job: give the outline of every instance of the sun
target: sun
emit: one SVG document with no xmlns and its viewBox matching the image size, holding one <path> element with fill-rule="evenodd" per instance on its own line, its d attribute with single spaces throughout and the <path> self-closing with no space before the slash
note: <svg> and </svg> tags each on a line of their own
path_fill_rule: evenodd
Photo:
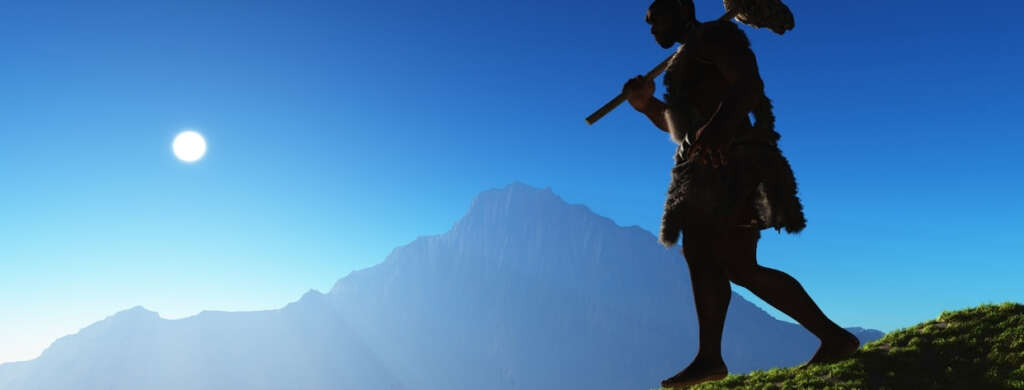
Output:
<svg viewBox="0 0 1024 390">
<path fill-rule="evenodd" d="M 178 134 L 173 141 L 172 148 L 174 155 L 183 162 L 191 163 L 197 161 L 203 157 L 207 149 L 206 142 L 202 135 L 195 131 L 191 130 L 187 130 Z"/>
</svg>

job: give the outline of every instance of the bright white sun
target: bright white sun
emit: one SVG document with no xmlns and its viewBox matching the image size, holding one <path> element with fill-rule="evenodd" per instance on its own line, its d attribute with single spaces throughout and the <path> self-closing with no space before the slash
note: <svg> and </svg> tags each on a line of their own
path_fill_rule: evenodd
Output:
<svg viewBox="0 0 1024 390">
<path fill-rule="evenodd" d="M 172 149 L 176 157 L 185 162 L 195 162 L 202 158 L 206 151 L 207 146 L 205 140 L 199 133 L 192 130 L 188 130 L 182 132 L 176 136 L 173 142 Z"/>
</svg>

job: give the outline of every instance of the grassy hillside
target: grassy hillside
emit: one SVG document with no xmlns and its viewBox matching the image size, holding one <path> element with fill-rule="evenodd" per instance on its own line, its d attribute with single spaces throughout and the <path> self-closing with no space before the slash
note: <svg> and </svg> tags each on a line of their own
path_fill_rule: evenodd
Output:
<svg viewBox="0 0 1024 390">
<path fill-rule="evenodd" d="M 694 390 L 729 389 L 1011 389 L 1024 389 L 1024 304 L 1005 303 L 1000 305 L 986 305 L 959 311 L 945 312 L 936 319 L 890 333 L 881 339 L 863 346 L 854 357 L 838 363 L 799 371 L 793 368 L 758 371 L 745 375 L 732 375 L 723 380 L 693 387 Z"/>
</svg>

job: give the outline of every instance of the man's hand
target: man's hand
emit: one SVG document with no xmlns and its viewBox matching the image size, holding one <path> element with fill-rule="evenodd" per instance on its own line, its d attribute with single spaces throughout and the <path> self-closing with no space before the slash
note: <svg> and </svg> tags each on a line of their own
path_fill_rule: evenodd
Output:
<svg viewBox="0 0 1024 390">
<path fill-rule="evenodd" d="M 653 79 L 649 80 L 645 80 L 644 76 L 640 75 L 629 80 L 624 84 L 622 93 L 626 96 L 631 106 L 636 110 L 640 112 L 644 112 L 648 104 L 652 99 L 655 88 Z"/>
</svg>

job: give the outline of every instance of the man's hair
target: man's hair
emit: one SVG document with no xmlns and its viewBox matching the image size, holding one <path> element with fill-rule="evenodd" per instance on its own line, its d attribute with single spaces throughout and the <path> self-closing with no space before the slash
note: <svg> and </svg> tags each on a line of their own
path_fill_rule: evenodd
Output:
<svg viewBox="0 0 1024 390">
<path fill-rule="evenodd" d="M 676 13 L 688 18 L 690 20 L 695 20 L 695 8 L 692 0 L 655 0 L 649 7 L 646 18 L 648 23 L 650 23 L 652 13 L 660 13 L 664 12 L 671 13 Z"/>
</svg>

